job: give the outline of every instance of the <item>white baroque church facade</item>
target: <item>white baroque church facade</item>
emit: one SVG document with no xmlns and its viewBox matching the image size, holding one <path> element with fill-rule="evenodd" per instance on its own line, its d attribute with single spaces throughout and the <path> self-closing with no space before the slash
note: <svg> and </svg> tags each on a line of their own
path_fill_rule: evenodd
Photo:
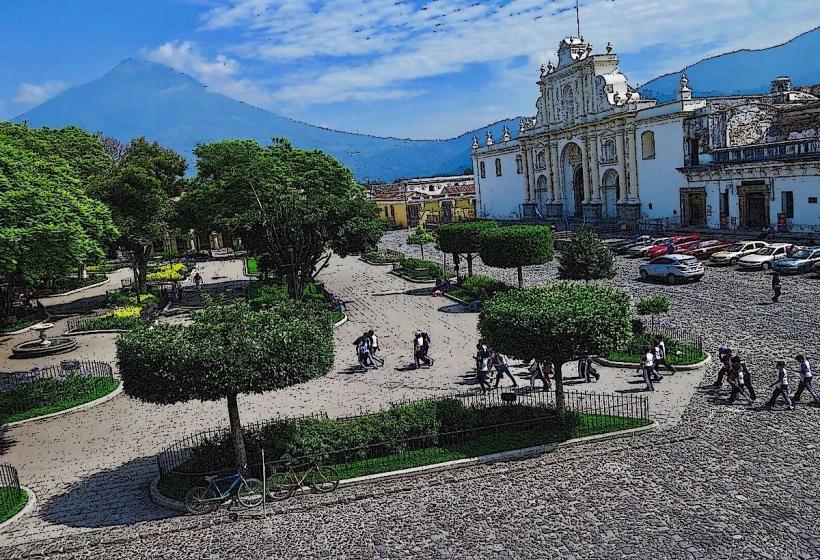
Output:
<svg viewBox="0 0 820 560">
<path fill-rule="evenodd" d="M 478 216 L 500 219 L 532 219 L 631 222 L 654 220 L 672 226 L 757 228 L 784 226 L 796 230 L 812 229 L 820 225 L 820 206 L 816 205 L 820 190 L 820 103 L 814 92 L 793 90 L 785 77 L 774 81 L 771 94 L 739 97 L 695 98 L 684 74 L 674 101 L 662 103 L 642 98 L 618 69 L 618 59 L 608 44 L 604 54 L 593 54 L 592 46 L 576 36 L 560 41 L 557 64 L 542 65 L 536 117 L 523 119 L 515 139 L 507 129 L 498 141 L 488 132 L 483 146 L 474 137 L 472 147 Z"/>
</svg>

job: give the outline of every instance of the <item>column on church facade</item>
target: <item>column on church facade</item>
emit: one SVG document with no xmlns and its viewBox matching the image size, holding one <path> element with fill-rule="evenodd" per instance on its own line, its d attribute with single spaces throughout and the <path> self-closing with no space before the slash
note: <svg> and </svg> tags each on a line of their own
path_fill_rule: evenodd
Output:
<svg viewBox="0 0 820 560">
<path fill-rule="evenodd" d="M 520 153 L 522 157 L 522 163 L 524 178 L 524 182 L 526 186 L 527 196 L 527 202 L 537 202 L 537 194 L 535 191 L 532 179 L 533 175 L 530 168 L 529 161 L 529 150 L 523 145 Z"/>
<path fill-rule="evenodd" d="M 628 153 L 629 179 L 629 202 L 638 202 L 639 200 L 638 180 L 636 150 L 637 152 L 636 131 L 635 126 L 628 128 L 628 136 L 629 140 Z"/>
<path fill-rule="evenodd" d="M 620 198 L 617 202 L 624 202 L 628 199 L 626 174 L 625 167 L 626 159 L 624 141 L 624 130 L 617 130 L 615 137 L 617 164 L 618 182 L 620 189 Z"/>
<path fill-rule="evenodd" d="M 600 179 L 598 169 L 598 145 L 599 139 L 596 131 L 590 136 L 589 147 L 589 162 L 591 186 L 591 200 L 596 203 L 601 201 L 600 192 Z"/>
<path fill-rule="evenodd" d="M 552 185 L 555 201 L 563 202 L 564 198 L 564 194 L 562 185 L 562 181 L 558 161 L 558 144 L 556 140 L 551 140 L 548 145 L 550 179 Z"/>
<path fill-rule="evenodd" d="M 590 202 L 591 197 L 590 176 L 589 153 L 590 153 L 589 144 L 589 140 L 587 136 L 583 136 L 582 139 L 583 150 L 582 159 L 582 170 L 584 182 L 584 202 Z"/>
</svg>

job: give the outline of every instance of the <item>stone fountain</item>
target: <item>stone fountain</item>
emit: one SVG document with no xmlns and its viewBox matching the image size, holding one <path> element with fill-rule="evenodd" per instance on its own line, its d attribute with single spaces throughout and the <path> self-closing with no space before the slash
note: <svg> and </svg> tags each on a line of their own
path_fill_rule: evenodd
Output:
<svg viewBox="0 0 820 560">
<path fill-rule="evenodd" d="M 76 348 L 77 344 L 75 339 L 67 337 L 58 337 L 50 338 L 46 335 L 46 331 L 54 327 L 54 323 L 39 323 L 30 327 L 30 330 L 37 332 L 40 335 L 38 339 L 27 341 L 17 345 L 12 348 L 13 356 L 17 358 L 30 358 L 56 354 L 70 351 Z"/>
</svg>

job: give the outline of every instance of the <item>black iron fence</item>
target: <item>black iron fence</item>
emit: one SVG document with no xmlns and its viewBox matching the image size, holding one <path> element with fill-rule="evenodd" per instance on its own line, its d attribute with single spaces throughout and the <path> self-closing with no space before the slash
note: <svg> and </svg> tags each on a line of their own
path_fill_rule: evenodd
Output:
<svg viewBox="0 0 820 560">
<path fill-rule="evenodd" d="M 110 390 L 114 379 L 112 367 L 108 363 L 93 361 L 65 360 L 58 365 L 15 372 L 0 372 L 0 418 L 13 414 L 76 400 L 81 401 L 104 391 Z"/>
<path fill-rule="evenodd" d="M 676 327 L 664 324 L 653 317 L 644 327 L 643 332 L 637 332 L 625 346 L 619 349 L 616 356 L 609 356 L 617 361 L 625 361 L 630 362 L 639 361 L 647 350 L 654 348 L 656 339 L 661 338 L 664 342 L 668 358 L 674 363 L 687 364 L 693 364 L 702 361 L 705 357 L 703 350 L 703 339 L 701 334 L 690 329 L 681 327 Z"/>
<path fill-rule="evenodd" d="M 285 470 L 290 463 L 309 463 L 314 460 L 336 467 L 342 478 L 393 470 L 409 464 L 416 466 L 461 458 L 536 446 L 581 437 L 644 426 L 650 423 L 647 398 L 639 395 L 621 394 L 617 395 L 578 391 L 564 391 L 563 396 L 565 414 L 557 413 L 556 392 L 519 389 L 495 389 L 483 394 L 474 390 L 444 397 L 402 401 L 386 405 L 383 409 L 365 414 L 334 419 L 337 423 L 360 422 L 397 406 L 454 401 L 474 413 L 476 421 L 469 426 L 459 425 L 445 425 L 418 435 L 411 429 L 402 436 L 394 434 L 376 443 L 350 447 L 327 448 L 318 453 L 296 457 L 271 456 L 271 450 L 265 463 L 269 472 Z M 202 431 L 172 445 L 157 457 L 159 471 L 170 487 L 185 487 L 206 474 L 232 472 L 232 467 L 215 468 L 202 461 L 203 454 L 195 452 L 202 446 L 230 453 L 230 441 L 228 429 Z M 306 420 L 328 417 L 320 415 L 290 419 L 280 419 L 243 426 L 247 442 L 253 439 L 255 447 L 262 429 L 286 422 L 289 430 Z M 249 474 L 259 477 L 262 471 L 260 451 L 249 449 Z M 493 409 L 490 414 L 481 415 L 481 409 Z"/>
<path fill-rule="evenodd" d="M 17 470 L 12 466 L 8 464 L 0 464 L 0 511 L 5 511 L 18 504 L 23 500 L 24 492 L 21 487 Z"/>
</svg>

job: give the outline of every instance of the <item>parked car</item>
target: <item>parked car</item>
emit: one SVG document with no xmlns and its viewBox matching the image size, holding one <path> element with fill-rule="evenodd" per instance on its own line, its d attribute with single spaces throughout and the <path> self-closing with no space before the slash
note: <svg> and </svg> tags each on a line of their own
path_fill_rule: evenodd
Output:
<svg viewBox="0 0 820 560">
<path fill-rule="evenodd" d="M 780 259 L 786 258 L 794 247 L 792 244 L 781 243 L 777 243 L 761 249 L 751 254 L 745 256 L 738 260 L 738 265 L 740 269 L 758 269 L 767 270 L 772 267 L 772 263 Z"/>
<path fill-rule="evenodd" d="M 604 244 L 611 250 L 617 253 L 621 249 L 650 239 L 650 235 L 634 235 L 623 239 L 612 239 L 604 241 Z"/>
<path fill-rule="evenodd" d="M 706 260 L 713 254 L 722 251 L 731 247 L 733 243 L 721 240 L 706 240 L 704 241 L 700 241 L 684 250 L 681 250 L 680 253 L 694 256 L 702 260 Z"/>
<path fill-rule="evenodd" d="M 730 264 L 735 266 L 740 258 L 753 253 L 760 249 L 768 246 L 767 242 L 759 241 L 741 241 L 735 243 L 723 251 L 717 252 L 711 255 L 710 260 L 711 264 L 722 265 Z"/>
<path fill-rule="evenodd" d="M 816 274 L 820 274 L 820 262 L 818 262 L 814 264 L 813 268 L 813 272 Z"/>
<path fill-rule="evenodd" d="M 639 269 L 639 273 L 642 279 L 646 280 L 650 278 L 664 278 L 669 284 L 673 284 L 679 280 L 689 280 L 696 281 L 701 279 L 705 272 L 703 264 L 696 258 L 690 255 L 676 254 L 672 254 L 656 258 L 649 262 L 640 265 Z"/>
<path fill-rule="evenodd" d="M 654 246 L 669 242 L 672 239 L 668 237 L 662 237 L 664 238 L 651 239 L 642 243 L 635 244 L 628 250 L 627 255 L 634 258 L 641 257 L 645 257 L 647 254 L 649 249 Z"/>
<path fill-rule="evenodd" d="M 670 253 L 678 253 L 692 245 L 699 242 L 699 234 L 691 234 L 689 235 L 676 235 L 671 237 L 668 241 L 654 245 L 647 250 L 646 257 L 653 258 Z M 674 250 L 670 251 L 673 246 Z"/>
<path fill-rule="evenodd" d="M 612 250 L 617 254 L 623 255 L 628 253 L 629 249 L 635 246 L 640 244 L 644 244 L 652 241 L 652 237 L 648 235 L 643 235 L 639 236 L 635 236 L 628 239 L 622 244 L 617 246 Z"/>
<path fill-rule="evenodd" d="M 796 251 L 788 258 L 778 260 L 772 264 L 772 268 L 779 273 L 788 274 L 795 274 L 810 271 L 816 263 L 820 262 L 820 247 L 805 247 Z"/>
</svg>

